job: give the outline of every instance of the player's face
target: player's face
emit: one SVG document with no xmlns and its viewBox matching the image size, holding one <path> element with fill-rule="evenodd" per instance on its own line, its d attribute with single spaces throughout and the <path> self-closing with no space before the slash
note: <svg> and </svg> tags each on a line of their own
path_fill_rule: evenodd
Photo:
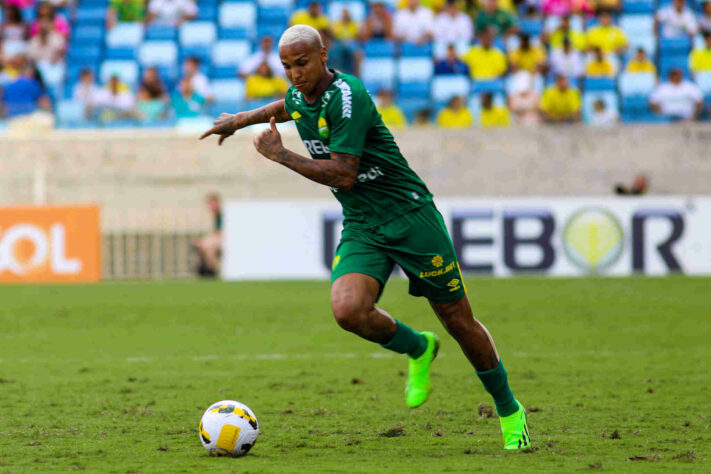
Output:
<svg viewBox="0 0 711 474">
<path fill-rule="evenodd" d="M 327 55 L 326 49 L 303 42 L 293 44 L 279 48 L 280 57 L 286 74 L 290 82 L 303 94 L 308 97 L 315 89 L 322 79 L 326 71 L 325 66 Z"/>
</svg>

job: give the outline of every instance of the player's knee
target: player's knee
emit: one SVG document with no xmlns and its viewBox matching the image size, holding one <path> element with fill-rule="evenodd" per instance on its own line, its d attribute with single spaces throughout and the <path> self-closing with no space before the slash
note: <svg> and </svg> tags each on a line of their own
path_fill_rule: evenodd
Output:
<svg viewBox="0 0 711 474">
<path fill-rule="evenodd" d="M 333 314 L 339 326 L 345 330 L 352 332 L 358 332 L 364 321 L 367 314 L 367 310 L 362 303 L 354 300 L 332 300 L 332 308 Z"/>
</svg>

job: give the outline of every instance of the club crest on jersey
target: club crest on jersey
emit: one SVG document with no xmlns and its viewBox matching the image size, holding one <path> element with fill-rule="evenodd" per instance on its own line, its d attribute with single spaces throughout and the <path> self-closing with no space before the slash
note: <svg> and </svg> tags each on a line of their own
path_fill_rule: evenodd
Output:
<svg viewBox="0 0 711 474">
<path fill-rule="evenodd" d="M 302 116 L 298 111 L 294 111 L 291 115 L 291 116 L 298 124 L 298 121 Z"/>
<path fill-rule="evenodd" d="M 326 117 L 321 116 L 318 120 L 318 131 L 320 136 L 324 139 L 328 139 L 330 134 L 330 132 L 328 124 L 325 118 Z"/>
</svg>

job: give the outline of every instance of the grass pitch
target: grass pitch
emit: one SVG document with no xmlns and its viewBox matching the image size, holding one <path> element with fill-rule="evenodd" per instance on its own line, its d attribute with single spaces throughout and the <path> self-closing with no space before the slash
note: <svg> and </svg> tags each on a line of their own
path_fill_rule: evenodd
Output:
<svg viewBox="0 0 711 474">
<path fill-rule="evenodd" d="M 433 365 L 434 393 L 421 409 L 407 410 L 404 399 L 406 360 L 340 330 L 330 316 L 327 282 L 222 283 L 218 282 L 109 283 L 92 286 L 3 286 L 0 294 L 0 470 L 10 472 L 80 470 L 122 472 L 340 472 L 579 471 L 708 471 L 711 443 L 709 396 L 711 385 L 711 279 L 676 277 L 672 278 L 470 280 L 468 286 L 476 314 L 492 331 L 507 368 L 514 393 L 528 408 L 534 450 L 526 453 L 504 453 L 497 419 L 486 415 L 491 401 L 452 339 L 447 337 L 424 300 L 408 297 L 404 281 L 390 281 L 380 305 L 415 328 L 436 330 L 442 337 L 441 357 Z M 197 428 L 201 413 L 213 402 L 226 398 L 242 401 L 255 411 L 263 431 L 250 455 L 241 459 L 210 458 L 199 442 Z"/>
</svg>

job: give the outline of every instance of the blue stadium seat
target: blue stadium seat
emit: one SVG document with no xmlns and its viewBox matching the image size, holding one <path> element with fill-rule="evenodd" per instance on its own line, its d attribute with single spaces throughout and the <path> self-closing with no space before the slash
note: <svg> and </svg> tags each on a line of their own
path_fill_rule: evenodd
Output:
<svg viewBox="0 0 711 474">
<path fill-rule="evenodd" d="M 689 67 L 688 56 L 686 53 L 681 55 L 667 56 L 660 56 L 658 68 L 659 75 L 662 79 L 666 79 L 669 72 L 673 69 L 680 69 L 683 73 L 685 78 L 691 78 Z"/>
<path fill-rule="evenodd" d="M 428 43 L 421 45 L 417 45 L 409 43 L 402 43 L 400 52 L 401 56 L 406 57 L 421 57 L 432 58 L 432 44 Z"/>
<path fill-rule="evenodd" d="M 448 101 L 453 95 L 466 96 L 469 94 L 470 86 L 470 81 L 468 77 L 463 75 L 449 75 L 445 76 L 435 76 L 432 82 L 432 97 L 434 101 L 438 103 Z"/>
<path fill-rule="evenodd" d="M 233 70 L 245 59 L 251 54 L 251 43 L 246 40 L 219 40 L 212 46 L 212 65 L 221 67 L 228 66 L 233 68 Z"/>
<path fill-rule="evenodd" d="M 622 73 L 619 77 L 619 90 L 622 97 L 649 96 L 652 92 L 656 84 L 656 78 L 654 74 L 648 73 Z"/>
<path fill-rule="evenodd" d="M 189 57 L 196 57 L 200 59 L 202 63 L 205 67 L 210 64 L 211 60 L 211 48 L 208 46 L 190 46 L 188 47 L 182 47 L 180 50 L 180 61 L 182 64 L 182 61 Z"/>
<path fill-rule="evenodd" d="M 102 54 L 100 45 L 91 45 L 89 46 L 75 46 L 69 49 L 67 53 L 67 63 L 70 64 L 96 63 L 100 60 Z"/>
<path fill-rule="evenodd" d="M 356 23 L 362 23 L 366 17 L 366 3 L 361 1 L 347 1 L 333 0 L 328 7 L 328 16 L 332 21 L 336 21 L 340 19 L 344 9 L 348 9 L 351 17 Z"/>
<path fill-rule="evenodd" d="M 688 54 L 691 48 L 691 40 L 686 36 L 675 38 L 669 38 L 659 37 L 659 45 L 660 57 L 663 57 L 667 55 L 673 55 Z"/>
<path fill-rule="evenodd" d="M 142 66 L 175 66 L 177 62 L 178 51 L 175 43 L 171 41 L 145 41 L 139 48 L 138 53 L 139 61 Z"/>
<path fill-rule="evenodd" d="M 221 40 L 238 40 L 247 39 L 250 37 L 250 33 L 244 28 L 219 28 L 218 33 L 218 38 Z"/>
<path fill-rule="evenodd" d="M 193 46 L 209 46 L 213 44 L 217 36 L 216 26 L 212 22 L 195 21 L 182 24 L 179 30 L 179 39 L 182 47 Z"/>
<path fill-rule="evenodd" d="M 199 5 L 198 12 L 196 20 L 201 21 L 206 21 L 215 22 L 218 17 L 218 10 L 217 6 L 207 5 Z"/>
<path fill-rule="evenodd" d="M 199 10 L 206 7 L 211 8 L 217 8 L 219 4 L 219 0 L 197 0 L 196 4 L 197 4 Z"/>
<path fill-rule="evenodd" d="M 505 94 L 505 84 L 503 79 L 494 79 L 496 80 L 484 81 L 472 81 L 472 93 L 477 94 L 488 92 L 496 94 Z"/>
<path fill-rule="evenodd" d="M 137 59 L 136 54 L 136 49 L 131 47 L 117 47 L 115 48 L 107 48 L 104 55 L 105 59 L 112 60 L 130 60 L 134 61 Z"/>
<path fill-rule="evenodd" d="M 107 7 L 79 7 L 76 12 L 76 22 L 80 24 L 92 24 L 104 26 L 106 19 Z"/>
<path fill-rule="evenodd" d="M 627 50 L 624 55 L 625 58 L 631 58 L 635 55 L 638 48 L 644 49 L 648 57 L 653 59 L 656 55 L 657 49 L 657 40 L 655 36 L 646 36 L 638 35 L 636 36 L 628 37 L 629 48 Z"/>
<path fill-rule="evenodd" d="M 519 26 L 521 32 L 528 35 L 532 37 L 539 37 L 543 30 L 543 21 L 536 19 L 525 19 L 525 18 L 520 21 Z"/>
<path fill-rule="evenodd" d="M 381 57 L 377 58 L 371 58 L 366 56 L 361 65 L 361 79 L 365 84 L 367 89 L 372 92 L 376 92 L 382 88 L 393 89 L 395 77 L 396 68 L 394 59 Z"/>
<path fill-rule="evenodd" d="M 287 25 L 289 18 L 289 11 L 285 9 L 280 7 L 270 8 L 261 7 L 258 11 L 258 22 L 265 24 L 277 24 L 283 27 Z"/>
<path fill-rule="evenodd" d="M 286 28 L 286 24 L 259 23 L 257 30 L 257 36 L 260 38 L 266 36 L 270 36 L 274 38 L 279 38 Z"/>
<path fill-rule="evenodd" d="M 407 82 L 427 82 L 433 77 L 434 69 L 433 60 L 429 57 L 402 57 L 397 64 L 397 74 L 400 81 Z"/>
<path fill-rule="evenodd" d="M 294 0 L 257 0 L 257 3 L 260 8 L 266 7 L 267 8 L 274 8 L 278 7 L 290 11 L 294 9 Z"/>
<path fill-rule="evenodd" d="M 429 102 L 429 99 L 431 91 L 431 86 L 430 82 L 401 82 L 398 83 L 397 92 L 397 97 L 400 99 L 407 99 L 418 98 Z"/>
<path fill-rule="evenodd" d="M 256 24 L 257 12 L 255 4 L 251 2 L 225 2 L 220 7 L 218 16 L 219 26 L 223 28 L 242 28 L 246 30 L 252 35 L 254 32 L 254 25 Z"/>
<path fill-rule="evenodd" d="M 104 37 L 104 27 L 93 25 L 83 25 L 75 28 L 72 34 L 72 40 L 83 45 L 94 44 L 102 44 Z"/>
<path fill-rule="evenodd" d="M 586 77 L 583 82 L 583 87 L 585 91 L 615 91 L 616 87 L 615 82 L 615 78 L 609 77 Z"/>
<path fill-rule="evenodd" d="M 58 127 L 63 128 L 88 128 L 92 127 L 92 123 L 85 118 L 85 109 L 82 104 L 71 100 L 62 100 L 57 103 L 55 107 L 55 111 Z"/>
<path fill-rule="evenodd" d="M 208 106 L 208 113 L 212 116 L 218 116 L 224 112 L 231 113 L 235 113 L 239 111 L 245 110 L 245 105 L 244 101 L 240 100 L 231 100 L 223 101 L 217 100 Z"/>
<path fill-rule="evenodd" d="M 624 13 L 647 14 L 653 14 L 655 10 L 656 6 L 655 0 L 623 0 L 623 9 Z"/>
<path fill-rule="evenodd" d="M 117 75 L 121 81 L 127 83 L 130 87 L 136 84 L 138 80 L 138 65 L 135 61 L 119 60 L 105 60 L 101 65 L 99 75 L 99 79 L 101 83 L 106 83 L 113 75 Z"/>
<path fill-rule="evenodd" d="M 625 33 L 630 40 L 634 36 L 641 35 L 654 37 L 654 20 L 653 16 L 645 14 L 625 14 L 620 17 L 619 22 L 619 26 Z"/>
<path fill-rule="evenodd" d="M 370 59 L 377 58 L 393 58 L 395 55 L 395 46 L 393 42 L 385 40 L 371 40 L 366 43 L 364 49 L 365 57 Z"/>
<path fill-rule="evenodd" d="M 430 101 L 426 98 L 421 97 L 419 98 L 400 98 L 397 102 L 403 113 L 406 117 L 409 123 L 413 122 L 416 115 L 420 110 L 426 109 L 430 109 Z"/>
<path fill-rule="evenodd" d="M 695 74 L 695 81 L 701 90 L 703 94 L 707 97 L 711 96 L 711 72 L 700 72 Z"/>
<path fill-rule="evenodd" d="M 164 41 L 175 41 L 177 38 L 177 28 L 171 26 L 163 25 L 158 25 L 152 24 L 147 27 L 145 33 L 145 40 Z"/>
<path fill-rule="evenodd" d="M 109 47 L 137 47 L 143 39 L 144 33 L 144 26 L 140 23 L 119 23 L 106 33 L 106 45 Z"/>
<path fill-rule="evenodd" d="M 245 99 L 245 86 L 244 81 L 236 78 L 234 79 L 219 79 L 211 81 L 211 87 L 216 101 L 225 101 L 240 102 Z"/>
<path fill-rule="evenodd" d="M 598 100 L 602 100 L 608 110 L 615 110 L 619 112 L 619 104 L 617 94 L 613 92 L 587 92 L 583 94 L 582 101 L 582 118 L 585 123 L 589 123 L 591 119 L 594 108 L 594 103 Z"/>
</svg>

